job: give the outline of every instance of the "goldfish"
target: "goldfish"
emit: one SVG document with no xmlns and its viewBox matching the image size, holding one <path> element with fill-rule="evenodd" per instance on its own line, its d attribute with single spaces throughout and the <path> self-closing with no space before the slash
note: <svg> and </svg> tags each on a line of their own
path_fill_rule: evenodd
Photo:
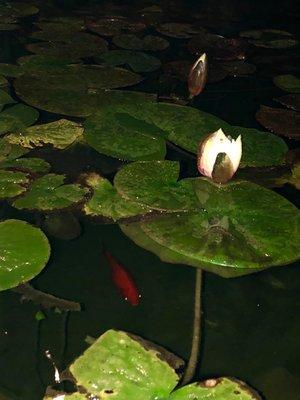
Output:
<svg viewBox="0 0 300 400">
<path fill-rule="evenodd" d="M 108 261 L 111 271 L 112 280 L 121 293 L 125 300 L 129 302 L 131 305 L 135 306 L 139 304 L 140 299 L 140 295 L 137 287 L 131 275 L 127 269 L 108 251 L 104 250 L 103 252 Z"/>
</svg>

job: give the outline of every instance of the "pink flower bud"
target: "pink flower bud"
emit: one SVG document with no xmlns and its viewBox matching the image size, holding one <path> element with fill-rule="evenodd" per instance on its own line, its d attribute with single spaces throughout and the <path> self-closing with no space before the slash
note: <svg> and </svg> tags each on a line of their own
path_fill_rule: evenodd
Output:
<svg viewBox="0 0 300 400">
<path fill-rule="evenodd" d="M 242 146 L 241 135 L 235 140 L 225 135 L 221 128 L 217 131 L 210 134 L 199 144 L 197 164 L 199 172 L 204 175 L 210 178 L 217 183 L 224 183 L 230 180 L 235 173 L 239 166 L 242 154 Z M 223 159 L 220 164 L 216 162 L 219 154 L 224 155 Z"/>
<path fill-rule="evenodd" d="M 190 93 L 190 97 L 192 97 L 196 96 L 200 94 L 204 88 L 206 83 L 208 70 L 208 66 L 207 57 L 205 53 L 203 53 L 197 60 L 192 67 L 189 73 L 188 80 L 188 88 Z"/>
</svg>

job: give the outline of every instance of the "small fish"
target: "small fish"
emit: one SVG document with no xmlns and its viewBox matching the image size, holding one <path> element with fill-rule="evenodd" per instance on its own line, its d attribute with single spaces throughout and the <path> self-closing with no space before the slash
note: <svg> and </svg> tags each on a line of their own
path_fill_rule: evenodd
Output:
<svg viewBox="0 0 300 400">
<path fill-rule="evenodd" d="M 199 95 L 203 90 L 205 86 L 207 80 L 208 66 L 207 57 L 205 53 L 203 53 L 197 60 L 193 65 L 190 71 L 188 78 L 188 87 L 190 95 L 190 98 L 193 98 L 195 96 Z"/>
<path fill-rule="evenodd" d="M 124 266 L 120 264 L 118 260 L 116 260 L 112 254 L 105 249 L 103 252 L 109 263 L 111 269 L 111 273 L 112 279 L 114 283 L 121 293 L 125 300 L 129 302 L 131 305 L 135 306 L 139 304 L 140 298 L 139 292 L 133 279 L 129 272 L 126 270 Z"/>
</svg>

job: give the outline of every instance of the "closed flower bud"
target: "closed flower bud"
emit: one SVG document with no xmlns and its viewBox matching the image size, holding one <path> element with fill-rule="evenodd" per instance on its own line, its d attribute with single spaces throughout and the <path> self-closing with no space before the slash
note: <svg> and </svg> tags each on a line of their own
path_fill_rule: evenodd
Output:
<svg viewBox="0 0 300 400">
<path fill-rule="evenodd" d="M 208 66 L 207 57 L 205 53 L 203 53 L 197 60 L 192 67 L 189 74 L 188 79 L 188 87 L 190 95 L 191 98 L 198 95 L 202 92 L 204 88 L 206 83 L 208 70 Z"/>
</svg>

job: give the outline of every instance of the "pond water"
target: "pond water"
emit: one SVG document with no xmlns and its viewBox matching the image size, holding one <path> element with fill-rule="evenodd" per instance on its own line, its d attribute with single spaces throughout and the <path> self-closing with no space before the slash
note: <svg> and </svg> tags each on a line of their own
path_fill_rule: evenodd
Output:
<svg viewBox="0 0 300 400">
<path fill-rule="evenodd" d="M 193 324 L 195 269 L 189 266 L 162 262 L 156 255 L 141 248 L 124 235 L 117 224 L 102 224 L 75 211 L 82 228 L 81 235 L 73 240 L 61 240 L 48 235 L 51 246 L 51 258 L 45 269 L 31 281 L 34 287 L 56 296 L 82 303 L 82 312 L 60 312 L 44 309 L 45 319 L 37 321 L 35 317 L 41 307 L 30 302 L 20 302 L 20 294 L 7 290 L 0 292 L 0 399 L 38 400 L 43 398 L 47 386 L 54 384 L 54 371 L 51 362 L 45 355 L 46 350 L 50 351 L 58 369 L 62 372 L 87 346 L 85 340 L 87 336 L 97 337 L 110 328 L 132 332 L 163 346 L 186 360 L 190 354 Z M 234 376 L 246 382 L 254 388 L 267 400 L 300 400 L 300 334 L 300 272 L 299 262 L 287 266 L 272 268 L 262 272 L 232 279 L 226 279 L 208 272 L 204 273 L 202 342 L 199 363 L 194 380 L 222 376 Z M 170 61 L 195 59 L 186 46 L 191 37 L 182 39 L 157 33 L 153 27 L 154 22 L 183 22 L 203 26 L 213 33 L 237 38 L 240 30 L 274 28 L 298 34 L 299 28 L 293 19 L 292 2 L 275 7 L 269 1 L 262 4 L 245 3 L 242 10 L 238 10 L 236 1 L 227 1 L 218 6 L 215 1 L 186 4 L 171 1 L 166 11 L 166 2 L 107 2 L 45 1 L 34 0 L 22 3 L 35 5 L 40 9 L 40 13 L 18 18 L 16 30 L 0 30 L 0 62 L 14 64 L 20 56 L 31 54 L 25 47 L 26 43 L 39 42 L 29 37 L 36 21 L 50 21 L 58 16 L 101 17 L 110 15 L 137 16 L 149 24 L 145 31 L 170 41 L 169 50 L 151 52 L 165 64 Z M 230 76 L 213 83 L 208 83 L 203 93 L 193 100 L 192 106 L 215 115 L 231 124 L 264 130 L 254 117 L 260 105 L 279 106 L 272 99 L 286 94 L 272 83 L 272 76 L 291 72 L 293 61 L 299 59 L 299 45 L 290 49 L 272 49 L 252 46 L 247 51 L 252 65 L 257 57 L 286 56 L 281 65 L 259 64 L 253 74 Z M 79 144 L 64 151 L 44 147 L 32 150 L 29 156 L 40 157 L 51 163 L 51 172 L 67 174 L 72 182 L 81 172 L 97 171 L 111 180 L 124 163 Z M 185 103 L 187 99 L 186 83 L 160 69 L 149 73 L 139 72 L 148 78 L 128 89 L 159 94 L 161 98 L 173 96 Z M 141 295 L 139 306 L 133 306 L 124 300 L 112 282 L 108 264 L 102 252 L 103 243 L 131 272 Z M 196 176 L 195 159 L 188 153 L 170 145 L 167 152 L 167 159 L 182 161 L 182 176 Z M 0 219 L 16 218 L 37 224 L 37 214 L 19 210 L 3 202 L 0 209 Z M 39 123 L 47 123 L 63 116 L 49 112 L 49 106 L 38 107 L 35 101 L 30 104 L 28 94 L 21 100 L 13 90 L 13 77 L 9 78 L 11 96 L 19 102 L 27 102 L 40 111 Z M 296 189 L 287 185 L 276 190 L 298 207 L 299 201 Z M 218 25 L 214 27 L 211 9 L 218 7 Z M 82 57 L 88 65 L 95 62 L 95 56 Z M 83 121 L 80 117 L 72 115 L 63 117 L 77 122 Z M 290 148 L 296 148 L 296 141 L 285 139 Z M 156 12 L 142 9 L 150 6 L 162 8 Z M 111 48 L 117 48 L 108 36 L 104 36 Z M 208 16 L 206 20 L 198 16 L 201 12 Z M 282 19 L 281 6 L 287 17 Z M 44 97 L 50 96 L 46 89 Z"/>
</svg>

